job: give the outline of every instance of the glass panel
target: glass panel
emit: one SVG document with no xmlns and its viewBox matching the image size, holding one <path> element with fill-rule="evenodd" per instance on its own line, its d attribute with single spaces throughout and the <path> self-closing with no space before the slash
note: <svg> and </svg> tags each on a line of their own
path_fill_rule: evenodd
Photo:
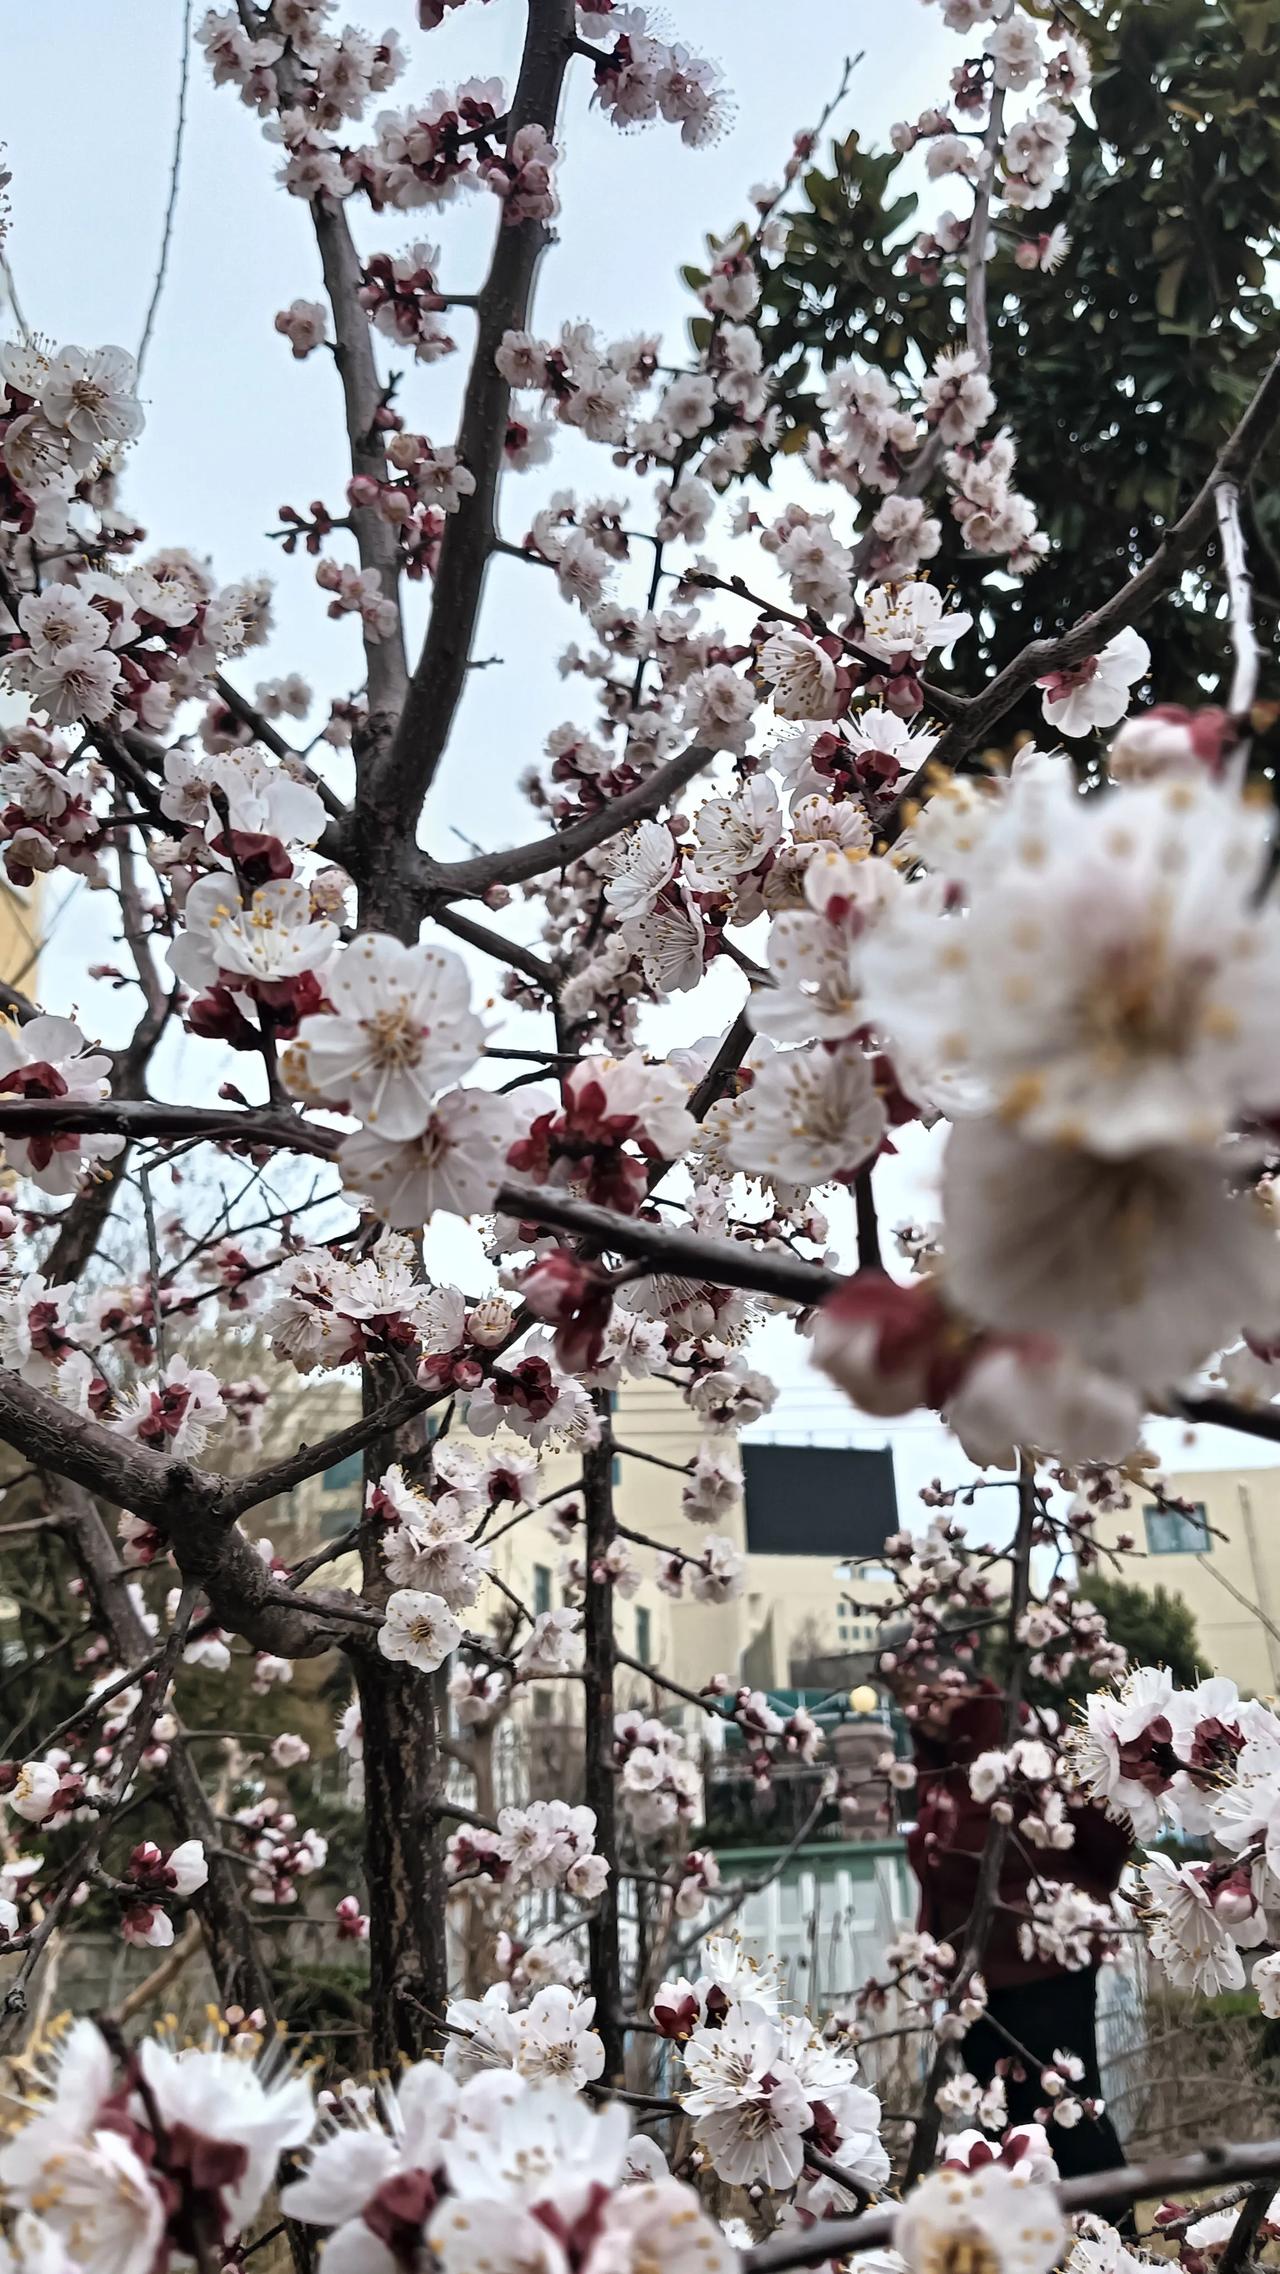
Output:
<svg viewBox="0 0 1280 2274">
<path fill-rule="evenodd" d="M 321 1480 L 321 1489 L 326 1493 L 347 1492 L 361 1482 L 363 1455 L 357 1450 L 324 1471 Z"/>
<path fill-rule="evenodd" d="M 1148 1553 L 1154 1555 L 1173 1553 L 1206 1554 L 1211 1548 L 1204 1504 L 1192 1504 L 1187 1511 L 1149 1506 L 1143 1510 Z"/>
</svg>

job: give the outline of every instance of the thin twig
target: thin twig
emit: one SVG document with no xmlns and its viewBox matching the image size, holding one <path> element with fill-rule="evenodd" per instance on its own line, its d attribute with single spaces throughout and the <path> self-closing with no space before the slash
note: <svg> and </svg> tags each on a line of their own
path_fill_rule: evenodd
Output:
<svg viewBox="0 0 1280 2274">
<path fill-rule="evenodd" d="M 167 272 L 177 201 L 186 123 L 190 64 L 190 38 L 192 0 L 185 0 L 183 15 L 180 78 L 171 170 L 158 264 L 136 358 L 138 372 L 140 376 L 150 343 Z"/>
<path fill-rule="evenodd" d="M 156 1362 L 162 1372 L 166 1366 L 160 1260 L 151 1182 L 151 1167 L 145 1163 L 139 1168 L 139 1184 L 141 1192 L 148 1257 L 149 1287 L 152 1309 L 152 1332 Z"/>
<path fill-rule="evenodd" d="M 103 2018 L 119 2026 L 126 2024 L 163 1994 L 201 1949 L 203 1938 L 198 1917 L 192 1916 L 182 1934 L 155 1969 L 125 1997 L 118 2007 Z"/>
<path fill-rule="evenodd" d="M 983 138 L 981 166 L 968 233 L 965 302 L 966 342 L 981 373 L 990 369 L 990 345 L 988 315 L 987 272 L 989 249 L 989 219 L 996 172 L 996 158 L 1003 132 L 1005 89 L 997 88 L 993 91 L 986 130 Z"/>
</svg>

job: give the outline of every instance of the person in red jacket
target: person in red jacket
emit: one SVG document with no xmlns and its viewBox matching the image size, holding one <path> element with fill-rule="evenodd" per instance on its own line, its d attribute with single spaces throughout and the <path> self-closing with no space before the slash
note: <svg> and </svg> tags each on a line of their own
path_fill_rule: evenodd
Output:
<svg viewBox="0 0 1280 2274">
<path fill-rule="evenodd" d="M 1028 1917 L 1028 1883 L 1068 1882 L 1101 1904 L 1116 1890 L 1130 1848 L 1126 1833 L 1094 1804 L 1069 1809 L 1076 1839 L 1066 1851 L 1033 1848 L 1010 1831 L 1001 1865 L 998 1894 L 980 1966 L 989 1993 L 985 2018 L 971 2026 L 961 2048 L 964 2065 L 983 2085 L 1003 2062 L 1010 2125 L 1031 2122 L 1048 2101 L 1040 2076 L 1060 2052 L 1074 2054 L 1084 2067 L 1073 2093 L 1080 2100 L 1101 2100 L 1096 2029 L 1097 1968 L 1069 1970 L 1038 1950 L 1028 1957 L 1020 1945 L 1019 1926 Z M 906 1839 L 909 1862 L 921 1888 L 918 1928 L 963 1952 L 990 1822 L 990 1806 L 973 1798 L 967 1771 L 979 1754 L 1004 1747 L 1005 1696 L 991 1680 L 973 1677 L 925 1682 L 903 1666 L 884 1677 L 902 1705 L 909 1705 L 917 1776 L 917 1818 Z M 1069 2126 L 1051 2124 L 1050 2146 L 1064 2178 L 1121 2167 L 1126 2157 L 1106 2110 Z"/>
</svg>

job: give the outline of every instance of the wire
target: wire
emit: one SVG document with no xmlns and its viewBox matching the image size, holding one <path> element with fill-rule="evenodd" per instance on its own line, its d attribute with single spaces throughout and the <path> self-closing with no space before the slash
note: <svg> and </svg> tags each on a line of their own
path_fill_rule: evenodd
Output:
<svg viewBox="0 0 1280 2274">
<path fill-rule="evenodd" d="M 181 63 L 174 143 L 169 186 L 158 265 L 136 358 L 140 374 L 151 339 L 167 271 L 178 192 L 185 132 L 190 71 L 190 36 L 193 0 L 185 0 L 183 18 Z"/>
</svg>

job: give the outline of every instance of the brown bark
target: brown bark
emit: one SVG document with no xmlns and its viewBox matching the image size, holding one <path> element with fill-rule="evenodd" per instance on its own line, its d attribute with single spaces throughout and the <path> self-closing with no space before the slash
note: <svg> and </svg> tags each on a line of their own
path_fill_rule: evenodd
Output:
<svg viewBox="0 0 1280 2274">
<path fill-rule="evenodd" d="M 1018 1489 L 1018 1521 L 1012 1553 L 1010 1593 L 1007 1621 L 1010 1661 L 1002 1715 L 1002 1746 L 1007 1749 L 1017 1737 L 1028 1650 L 1017 1634 L 1029 1600 L 1031 1551 L 1040 1509 L 1035 1483 L 1035 1463 L 1022 1453 Z M 999 1900 L 1000 1877 L 1012 1827 L 991 1814 L 976 1880 L 973 1905 L 960 1959 L 947 2002 L 949 2011 L 955 2013 L 972 1978 L 981 1971 Z M 942 2122 L 937 2095 L 951 2067 L 955 2048 L 948 2040 L 939 2039 L 923 2091 L 921 2112 L 916 2122 L 904 2185 L 913 2185 L 932 2164 Z"/>
<path fill-rule="evenodd" d="M 369 320 L 359 301 L 361 266 L 343 207 L 320 197 L 312 205 L 313 223 L 334 320 L 336 365 L 342 385 L 352 473 L 386 484 L 389 472 L 383 431 L 375 422 L 385 396 L 378 377 Z M 389 734 L 403 699 L 407 678 L 400 621 L 399 558 L 396 532 L 374 507 L 353 507 L 350 516 L 361 566 L 377 568 L 384 597 L 397 607 L 397 627 L 389 638 L 364 638 L 371 735 Z"/>
<path fill-rule="evenodd" d="M 477 301 L 476 335 L 458 439 L 459 457 L 475 479 L 476 489 L 447 520 L 435 584 L 435 599 L 425 640 L 390 747 L 375 769 L 394 824 L 408 835 L 448 743 L 470 660 L 485 574 L 494 543 L 494 503 L 502 464 L 510 391 L 494 360 L 504 332 L 526 326 L 537 265 L 550 236 L 544 223 L 528 220 L 509 226 L 499 224 L 488 276 Z M 508 141 L 525 125 L 537 122 L 553 135 L 564 76 L 574 46 L 574 0 L 529 0 L 525 42 L 509 120 Z"/>
<path fill-rule="evenodd" d="M 439 1747 L 440 1679 L 385 1659 L 375 1649 L 361 1652 L 356 1667 L 363 1722 L 366 1862 L 370 1923 L 370 1983 L 374 2065 L 391 2066 L 402 2056 L 416 2058 L 439 2042 L 449 1982 L 442 1833 L 435 1807 L 444 1787 L 445 1761 Z"/>
<path fill-rule="evenodd" d="M 1133 2203 L 1183 2197 L 1191 2190 L 1213 2187 L 1237 2175 L 1274 2180 L 1280 2173 L 1280 2138 L 1238 2143 L 1214 2143 L 1188 2154 L 1157 2158 L 1141 2165 L 1091 2173 L 1056 2186 L 1055 2191 L 1061 2208 L 1068 2214 L 1087 2209 L 1106 2211 Z M 857 2253 L 879 2249 L 891 2242 L 900 2206 L 894 2203 L 856 2217 L 818 2220 L 811 2227 L 780 2231 L 742 2256 L 743 2274 L 783 2274 L 787 2268 L 841 2261 Z"/>
<path fill-rule="evenodd" d="M 600 1441 L 583 1455 L 586 1578 L 584 1606 L 584 1798 L 596 1815 L 595 1849 L 611 1863 L 608 1881 L 588 1920 L 590 1979 L 596 2002 L 595 2025 L 604 2046 L 604 2079 L 622 2080 L 624 2043 L 619 2018 L 623 2010 L 618 1919 L 618 1859 L 615 1770 L 613 1761 L 616 1651 L 613 1584 L 608 1575 L 595 1575 L 615 1536 L 612 1475 L 614 1453 L 609 1392 L 596 1392 L 595 1402 L 600 1425 Z"/>
</svg>

